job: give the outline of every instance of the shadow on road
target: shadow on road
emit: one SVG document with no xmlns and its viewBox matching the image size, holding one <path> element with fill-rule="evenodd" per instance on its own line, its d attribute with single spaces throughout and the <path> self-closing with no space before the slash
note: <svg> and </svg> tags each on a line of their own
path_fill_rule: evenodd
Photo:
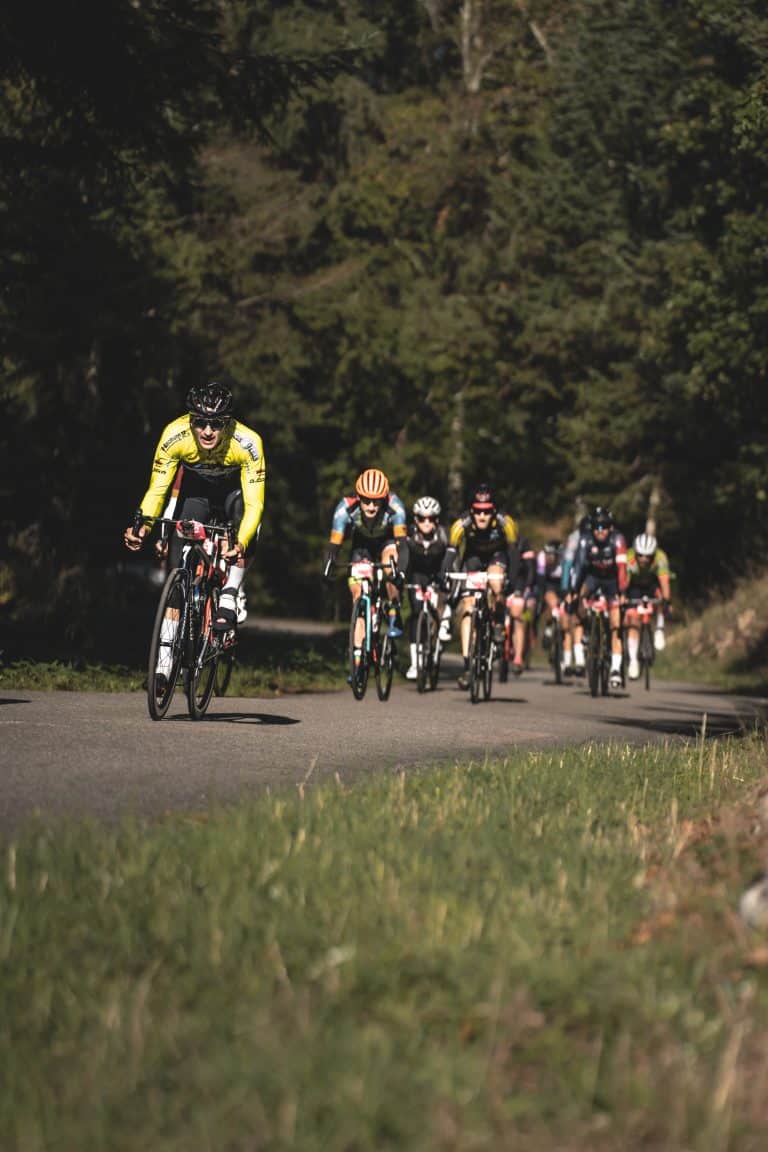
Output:
<svg viewBox="0 0 768 1152">
<path fill-rule="evenodd" d="M 221 712 L 207 713 L 203 721 L 192 721 L 188 715 L 177 715 L 167 718 L 173 721 L 177 721 L 208 725 L 212 723 L 226 723 L 272 725 L 292 725 L 301 723 L 300 718 L 271 714 L 232 712 L 225 713 Z"/>
<path fill-rule="evenodd" d="M 704 713 L 706 715 L 705 738 L 709 739 L 729 735 L 739 735 L 762 728 L 765 724 L 766 714 L 764 708 L 756 705 L 749 706 L 745 703 L 743 707 L 736 706 L 733 711 L 708 711 L 705 704 L 701 707 L 660 705 L 656 703 L 647 709 L 648 716 L 628 715 L 617 713 L 596 713 L 595 718 L 598 722 L 611 725 L 635 728 L 646 732 L 672 736 L 699 737 L 702 733 Z"/>
<path fill-rule="evenodd" d="M 7 698 L 0 698 L 0 705 L 25 704 L 31 702 L 27 699 Z"/>
</svg>

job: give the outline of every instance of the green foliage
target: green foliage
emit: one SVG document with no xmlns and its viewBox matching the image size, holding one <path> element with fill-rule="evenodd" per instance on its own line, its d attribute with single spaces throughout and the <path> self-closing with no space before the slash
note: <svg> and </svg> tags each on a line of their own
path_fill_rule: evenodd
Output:
<svg viewBox="0 0 768 1152">
<path fill-rule="evenodd" d="M 234 0 L 222 5 L 90 3 L 74 17 L 60 4 L 45 44 L 29 10 L 15 0 L 3 16 L 0 215 L 6 237 L 0 305 L 6 422 L 2 492 L 13 564 L 60 565 L 117 555 L 120 528 L 141 495 L 156 437 L 193 379 L 226 372 L 236 385 L 241 413 L 264 437 L 269 471 L 267 513 L 254 591 L 263 605 L 321 611 L 315 578 L 331 507 L 362 465 L 380 464 L 405 500 L 432 489 L 453 516 L 479 473 L 491 477 L 511 512 L 529 518 L 568 518 L 577 496 L 611 503 L 630 534 L 643 525 L 650 488 L 664 492 L 658 528 L 686 587 L 695 591 L 764 551 L 768 430 L 765 253 L 768 247 L 767 19 L 759 2 L 603 0 L 576 6 L 562 0 L 313 2 Z M 25 546 L 29 532 L 45 543 L 34 556 Z M 716 536 L 720 546 L 703 554 L 698 541 Z"/>
</svg>

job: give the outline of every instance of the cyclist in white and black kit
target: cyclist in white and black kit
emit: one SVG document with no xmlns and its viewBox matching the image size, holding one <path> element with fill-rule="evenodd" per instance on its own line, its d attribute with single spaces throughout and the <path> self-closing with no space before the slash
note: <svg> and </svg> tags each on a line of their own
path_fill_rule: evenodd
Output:
<svg viewBox="0 0 768 1152">
<path fill-rule="evenodd" d="M 442 505 L 432 496 L 422 496 L 413 505 L 413 520 L 409 526 L 407 540 L 409 556 L 407 578 L 408 584 L 419 585 L 436 584 L 440 583 L 442 566 L 448 542 L 446 531 L 439 521 Z M 410 622 L 410 664 L 405 677 L 412 680 L 417 678 L 416 643 L 416 629 L 420 609 L 415 589 L 408 589 L 411 611 Z M 450 608 L 447 608 L 447 617 L 441 620 L 440 639 L 445 641 L 450 639 Z M 442 595 L 438 605 L 443 608 L 443 599 Z"/>
</svg>

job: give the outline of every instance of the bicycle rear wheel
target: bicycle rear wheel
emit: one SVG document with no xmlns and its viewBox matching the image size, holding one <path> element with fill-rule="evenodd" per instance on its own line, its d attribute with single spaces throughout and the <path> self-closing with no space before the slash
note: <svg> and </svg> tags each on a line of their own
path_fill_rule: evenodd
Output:
<svg viewBox="0 0 768 1152">
<path fill-rule="evenodd" d="M 199 612 L 195 612 L 190 621 L 194 636 L 193 651 L 193 661 L 190 667 L 187 685 L 187 697 L 189 714 L 193 720 L 201 720 L 207 710 L 214 692 L 219 652 L 219 640 L 213 635 L 211 625 L 216 608 L 216 597 L 211 593 L 206 598 Z"/>
<path fill-rule="evenodd" d="M 423 605 L 417 620 L 416 643 L 417 687 L 419 693 L 423 693 L 431 684 L 431 658 L 432 636 L 432 622 L 428 608 Z"/>
<path fill-rule="evenodd" d="M 369 669 L 369 659 L 366 644 L 366 631 L 367 603 L 361 595 L 355 602 L 353 606 L 349 634 L 349 673 L 350 683 L 355 699 L 362 700 L 367 688 Z M 360 650 L 359 661 L 355 661 L 355 636 L 357 621 L 362 621 L 364 629 L 362 641 L 359 646 Z"/>
<path fill-rule="evenodd" d="M 154 622 L 149 654 L 147 686 L 149 714 L 153 720 L 161 720 L 166 714 L 173 696 L 181 665 L 187 621 L 187 594 L 185 573 L 180 569 L 173 569 L 169 574 L 160 596 Z"/>
<path fill-rule="evenodd" d="M 394 645 L 388 633 L 378 639 L 378 658 L 375 664 L 375 675 L 378 700 L 385 701 L 389 698 L 394 668 Z"/>
<path fill-rule="evenodd" d="M 235 661 L 234 650 L 224 650 L 220 656 L 217 662 L 214 686 L 214 693 L 219 697 L 223 697 L 226 693 L 229 686 Z"/>
</svg>

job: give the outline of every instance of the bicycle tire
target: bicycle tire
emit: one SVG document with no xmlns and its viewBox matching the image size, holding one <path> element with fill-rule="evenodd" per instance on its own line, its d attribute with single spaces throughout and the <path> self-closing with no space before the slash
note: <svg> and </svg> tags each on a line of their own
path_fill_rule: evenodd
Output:
<svg viewBox="0 0 768 1152">
<path fill-rule="evenodd" d="M 480 626 L 478 622 L 478 612 L 476 608 L 472 614 L 470 630 L 469 649 L 469 674 L 470 682 L 469 689 L 471 702 L 475 704 L 479 701 L 480 687 L 482 678 L 481 657 Z"/>
<path fill-rule="evenodd" d="M 602 655 L 600 667 L 600 690 L 602 696 L 607 696 L 609 691 L 610 667 L 610 661 L 611 647 L 607 621 L 602 617 L 600 624 Z"/>
<path fill-rule="evenodd" d="M 535 636 L 532 620 L 528 619 L 525 622 L 525 626 L 523 652 L 523 666 L 525 670 L 530 670 L 531 665 L 532 653 Z"/>
<path fill-rule="evenodd" d="M 431 621 L 430 614 L 427 608 L 423 606 L 417 619 L 416 642 L 417 687 L 418 693 L 424 693 L 431 684 Z"/>
<path fill-rule="evenodd" d="M 492 631 L 493 625 L 491 619 L 486 617 L 483 639 L 482 670 L 482 685 L 483 699 L 487 701 L 491 697 L 493 674 L 493 660 L 494 656 Z"/>
<path fill-rule="evenodd" d="M 217 697 L 223 697 L 227 692 L 230 682 L 235 660 L 234 651 L 226 651 L 222 653 L 217 662 L 216 675 L 214 685 L 214 692 Z"/>
<path fill-rule="evenodd" d="M 562 627 L 559 619 L 556 619 L 553 623 L 551 647 L 550 650 L 550 658 L 552 662 L 555 681 L 557 685 L 563 684 L 563 642 Z"/>
<path fill-rule="evenodd" d="M 193 640 L 193 658 L 190 664 L 186 692 L 190 717 L 194 720 L 202 719 L 208 708 L 214 692 L 218 659 L 218 643 L 212 634 L 211 624 L 216 608 L 216 596 L 209 592 L 199 612 L 195 611 L 190 618 L 190 633 Z"/>
<path fill-rule="evenodd" d="M 509 674 L 509 665 L 512 654 L 512 636 L 513 622 L 508 610 L 505 614 L 504 635 L 504 642 L 500 656 L 499 675 L 499 679 L 501 683 L 507 683 Z"/>
<path fill-rule="evenodd" d="M 432 628 L 432 633 L 435 637 L 434 648 L 432 653 L 430 667 L 429 686 L 432 691 L 436 690 L 438 684 L 440 671 L 440 664 L 442 652 L 442 643 L 439 637 L 439 622 L 433 619 Z"/>
<path fill-rule="evenodd" d="M 369 661 L 365 635 L 361 647 L 361 655 L 359 663 L 355 664 L 354 653 L 356 624 L 361 618 L 366 625 L 367 611 L 367 600 L 361 595 L 353 604 L 349 635 L 349 670 L 350 684 L 355 700 L 362 700 L 366 693 L 369 671 Z"/>
<path fill-rule="evenodd" d="M 600 668 L 602 659 L 601 644 L 602 633 L 599 620 L 592 616 L 589 620 L 589 629 L 587 651 L 587 673 L 590 692 L 593 697 L 597 697 L 600 686 Z"/>
<path fill-rule="evenodd" d="M 149 652 L 147 687 L 148 710 L 152 720 L 160 720 L 166 715 L 172 699 L 181 666 L 187 622 L 187 595 L 186 576 L 183 570 L 176 568 L 169 573 L 160 595 L 155 617 Z M 170 668 L 163 686 L 158 685 L 157 663 L 161 647 L 170 648 Z M 172 637 L 162 635 L 168 610 L 179 612 L 177 627 Z"/>
<path fill-rule="evenodd" d="M 375 666 L 376 689 L 379 700 L 383 702 L 387 701 L 390 695 L 394 666 L 394 648 L 393 641 L 387 633 L 377 641 L 378 657 Z"/>
<path fill-rule="evenodd" d="M 644 685 L 646 691 L 650 690 L 650 674 L 654 656 L 653 640 L 650 628 L 647 623 L 643 623 L 641 629 L 638 654 L 643 670 Z"/>
</svg>

